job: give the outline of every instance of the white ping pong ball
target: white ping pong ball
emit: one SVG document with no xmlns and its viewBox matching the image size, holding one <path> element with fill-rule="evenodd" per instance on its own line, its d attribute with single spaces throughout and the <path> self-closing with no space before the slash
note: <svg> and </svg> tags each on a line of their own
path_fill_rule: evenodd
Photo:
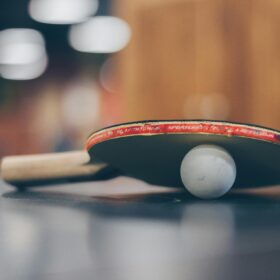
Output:
<svg viewBox="0 0 280 280">
<path fill-rule="evenodd" d="M 182 181 L 186 189 L 193 195 L 200 198 L 207 199 L 217 198 L 228 192 L 234 184 L 236 177 L 236 166 L 233 158 L 226 150 L 218 146 L 212 145 L 199 145 L 192 149 L 187 153 L 182 161 L 180 171 Z"/>
</svg>

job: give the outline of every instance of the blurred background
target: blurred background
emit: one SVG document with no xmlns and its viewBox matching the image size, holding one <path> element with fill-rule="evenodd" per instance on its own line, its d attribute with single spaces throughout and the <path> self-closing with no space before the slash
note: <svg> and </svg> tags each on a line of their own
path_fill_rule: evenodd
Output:
<svg viewBox="0 0 280 280">
<path fill-rule="evenodd" d="M 280 130 L 280 41 L 278 37 L 280 22 L 280 4 L 277 0 L 100 0 L 11 0 L 0 2 L 0 156 L 80 149 L 91 131 L 120 122 L 148 119 L 214 119 L 256 123 Z"/>
</svg>

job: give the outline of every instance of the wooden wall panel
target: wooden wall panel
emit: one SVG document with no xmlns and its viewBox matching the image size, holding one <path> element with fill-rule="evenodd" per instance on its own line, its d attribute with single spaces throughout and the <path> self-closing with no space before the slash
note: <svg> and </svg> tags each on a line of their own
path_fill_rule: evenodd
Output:
<svg viewBox="0 0 280 280">
<path fill-rule="evenodd" d="M 118 13 L 130 23 L 133 31 L 132 41 L 128 48 L 120 54 L 120 61 L 119 68 L 122 81 L 124 120 L 149 119 L 202 118 L 224 119 L 247 122 L 254 122 L 264 125 L 280 128 L 280 111 L 277 107 L 280 103 L 280 83 L 279 74 L 280 62 L 278 58 L 280 50 L 277 35 L 280 18 L 280 3 L 275 0 L 246 0 L 242 1 L 228 0 L 189 0 L 140 1 L 119 0 Z"/>
<path fill-rule="evenodd" d="M 249 79 L 251 83 L 250 100 L 249 109 L 250 107 L 250 120 L 259 123 L 280 129 L 280 38 L 279 34 L 280 20 L 280 2 L 277 0 L 270 0 L 266 1 L 260 0 L 255 0 L 252 5 L 250 22 L 248 23 L 250 30 L 248 35 L 249 47 L 248 53 L 250 57 L 248 69 L 249 71 Z"/>
<path fill-rule="evenodd" d="M 194 39 L 195 35 L 194 24 L 195 16 L 193 3 L 189 3 L 187 10 L 180 2 L 177 7 L 173 5 L 154 8 L 144 9 L 139 12 L 140 23 L 138 27 L 140 38 L 138 46 L 138 52 L 140 53 L 138 70 L 142 78 L 138 81 L 138 85 L 134 94 L 138 97 L 133 114 L 136 113 L 141 117 L 150 119 L 167 118 L 177 118 L 179 114 L 182 114 L 182 108 L 178 107 L 178 104 L 183 104 L 185 100 L 185 92 L 195 93 L 195 72 L 193 71 L 195 66 L 195 43 Z M 158 22 L 162 22 L 162 28 L 159 28 Z"/>
</svg>

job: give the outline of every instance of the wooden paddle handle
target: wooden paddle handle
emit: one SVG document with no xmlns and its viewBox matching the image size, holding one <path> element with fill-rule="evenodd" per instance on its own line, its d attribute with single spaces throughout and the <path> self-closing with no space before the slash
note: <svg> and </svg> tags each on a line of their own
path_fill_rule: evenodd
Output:
<svg viewBox="0 0 280 280">
<path fill-rule="evenodd" d="M 80 181 L 104 179 L 112 170 L 107 165 L 102 163 L 94 164 L 89 163 L 90 161 L 90 157 L 86 151 L 74 151 L 72 152 L 68 152 L 36 155 L 18 156 L 11 156 L 3 158 L 1 168 L 1 174 L 3 179 L 7 182 L 18 187 L 39 186 L 52 183 L 58 183 L 70 181 Z"/>
</svg>

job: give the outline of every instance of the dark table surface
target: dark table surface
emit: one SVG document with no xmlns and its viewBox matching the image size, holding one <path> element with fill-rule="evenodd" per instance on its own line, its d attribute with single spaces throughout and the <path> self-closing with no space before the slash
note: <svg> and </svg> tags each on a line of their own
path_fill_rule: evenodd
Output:
<svg viewBox="0 0 280 280">
<path fill-rule="evenodd" d="M 40 279 L 96 279 L 100 280 L 177 279 L 280 279 L 280 189 L 248 193 L 233 193 L 218 200 L 206 201 L 195 199 L 184 193 L 164 188 L 149 186 L 139 181 L 123 178 L 102 183 L 86 183 L 49 187 L 36 191 L 18 192 L 3 182 L 0 183 L 0 280 L 13 279 L 27 280 Z"/>
</svg>

